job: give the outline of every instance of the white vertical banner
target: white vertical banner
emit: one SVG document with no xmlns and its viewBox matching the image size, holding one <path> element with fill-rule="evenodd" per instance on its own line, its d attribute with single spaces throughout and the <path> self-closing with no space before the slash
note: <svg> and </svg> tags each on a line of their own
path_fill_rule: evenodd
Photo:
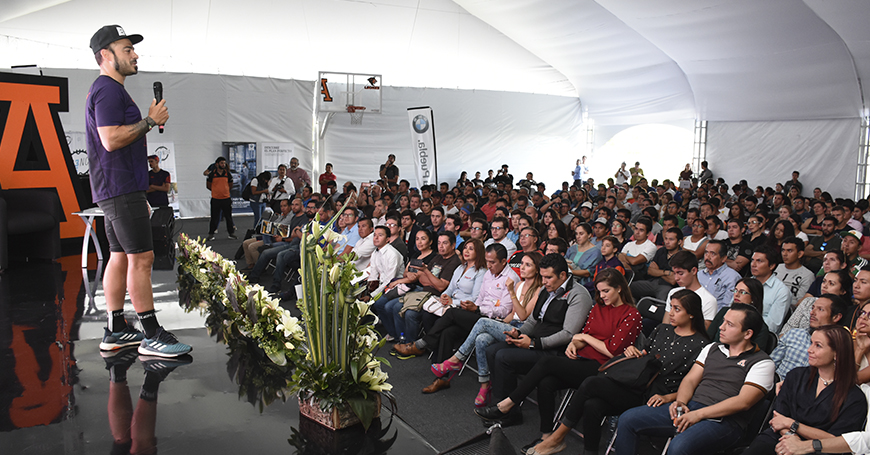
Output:
<svg viewBox="0 0 870 455">
<path fill-rule="evenodd" d="M 286 142 L 262 142 L 261 162 L 258 171 L 269 171 L 273 173 L 277 170 L 279 164 L 283 164 L 288 167 L 294 152 L 294 144 Z M 300 160 L 298 156 L 300 163 L 300 167 L 311 172 L 311 161 L 307 156 L 303 156 Z"/>
<path fill-rule="evenodd" d="M 159 159 L 159 168 L 166 171 L 170 174 L 170 190 L 168 194 L 169 204 L 177 216 L 180 216 L 179 209 L 178 180 L 178 176 L 176 172 L 176 162 L 175 157 L 174 142 L 154 142 L 148 141 L 147 146 L 148 156 L 157 155 Z M 144 166 L 148 167 L 147 162 Z"/>
<path fill-rule="evenodd" d="M 408 112 L 412 144 L 412 151 L 415 175 L 417 180 L 417 187 L 437 183 L 437 164 L 433 112 L 429 106 L 424 107 L 408 108 Z"/>
</svg>

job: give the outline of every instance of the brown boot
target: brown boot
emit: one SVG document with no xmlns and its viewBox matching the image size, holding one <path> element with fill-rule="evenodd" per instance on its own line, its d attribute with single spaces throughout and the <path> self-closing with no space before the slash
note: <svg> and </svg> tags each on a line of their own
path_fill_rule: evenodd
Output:
<svg viewBox="0 0 870 455">
<path fill-rule="evenodd" d="M 422 392 L 426 394 L 434 393 L 443 389 L 450 388 L 450 381 L 446 379 L 442 378 L 436 378 L 432 384 L 422 389 Z"/>
</svg>

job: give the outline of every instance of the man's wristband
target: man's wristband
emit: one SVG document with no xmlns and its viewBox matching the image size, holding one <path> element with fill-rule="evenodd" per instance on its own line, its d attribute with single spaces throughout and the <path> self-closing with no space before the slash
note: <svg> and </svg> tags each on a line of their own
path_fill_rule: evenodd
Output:
<svg viewBox="0 0 870 455">
<path fill-rule="evenodd" d="M 150 131 L 153 127 L 157 126 L 156 122 L 149 116 L 146 116 L 144 120 L 148 126 L 148 130 Z"/>
</svg>

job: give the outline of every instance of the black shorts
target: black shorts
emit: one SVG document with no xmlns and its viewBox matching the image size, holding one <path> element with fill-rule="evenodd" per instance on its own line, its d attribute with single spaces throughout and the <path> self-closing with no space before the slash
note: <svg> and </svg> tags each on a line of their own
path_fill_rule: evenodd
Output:
<svg viewBox="0 0 870 455">
<path fill-rule="evenodd" d="M 145 192 L 135 192 L 118 196 L 98 202 L 98 206 L 102 209 L 105 215 L 105 228 L 111 252 L 123 252 L 127 254 L 135 254 L 153 250 L 153 240 L 147 203 Z"/>
</svg>

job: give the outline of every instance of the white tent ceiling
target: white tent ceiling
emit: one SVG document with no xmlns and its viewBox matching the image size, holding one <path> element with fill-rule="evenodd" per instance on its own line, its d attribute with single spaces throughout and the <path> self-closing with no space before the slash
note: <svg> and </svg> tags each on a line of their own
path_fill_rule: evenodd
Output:
<svg viewBox="0 0 870 455">
<path fill-rule="evenodd" d="M 138 46 L 142 70 L 226 74 L 312 80 L 319 70 L 382 73 L 386 85 L 511 91 L 576 96 L 599 125 L 621 125 L 698 118 L 716 121 L 752 121 L 851 118 L 861 116 L 863 100 L 859 81 L 870 73 L 870 2 L 858 0 L 378 0 L 372 2 L 328 0 L 171 0 L 112 2 L 105 0 L 2 0 L 0 11 L 0 67 L 25 64 L 62 68 L 95 68 L 86 43 L 100 25 L 119 22 L 130 33 L 142 33 L 146 40 Z"/>
</svg>

